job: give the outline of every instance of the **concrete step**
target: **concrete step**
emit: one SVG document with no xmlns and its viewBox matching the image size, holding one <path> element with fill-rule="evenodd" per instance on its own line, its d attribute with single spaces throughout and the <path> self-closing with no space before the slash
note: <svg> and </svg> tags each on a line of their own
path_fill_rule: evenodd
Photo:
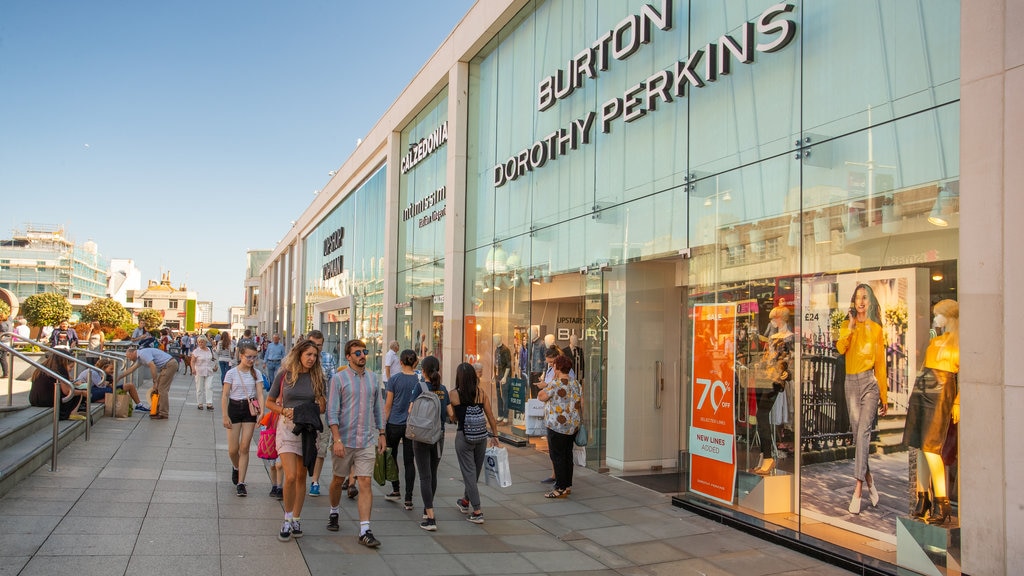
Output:
<svg viewBox="0 0 1024 576">
<path fill-rule="evenodd" d="M 27 437 L 41 429 L 52 426 L 52 409 L 32 406 L 19 406 L 2 412 L 0 419 L 0 453 L 5 451 Z"/>
<path fill-rule="evenodd" d="M 29 476 L 40 466 L 50 461 L 53 437 L 51 408 L 32 409 L 43 411 L 42 417 L 32 416 L 30 412 L 24 417 L 30 420 L 23 425 L 31 431 L 19 440 L 0 450 L 0 497 L 5 494 L 17 485 L 19 481 Z M 85 433 L 86 425 L 85 420 L 67 420 L 58 423 L 58 452 L 68 445 L 74 440 Z M 103 404 L 93 404 L 91 411 L 94 423 L 103 417 Z M 60 458 L 58 454 L 58 468 L 60 465 Z M 8 415 L 1 420 L 10 419 Z"/>
</svg>

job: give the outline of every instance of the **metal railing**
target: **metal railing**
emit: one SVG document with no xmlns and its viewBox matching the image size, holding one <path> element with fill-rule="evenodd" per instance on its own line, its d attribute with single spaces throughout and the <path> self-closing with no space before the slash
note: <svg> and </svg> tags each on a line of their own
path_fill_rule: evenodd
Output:
<svg viewBox="0 0 1024 576">
<path fill-rule="evenodd" d="M 0 334 L 0 348 L 8 354 L 8 378 L 7 405 L 11 406 L 13 402 L 14 358 L 17 357 L 57 379 L 54 388 L 53 435 L 51 463 L 51 471 L 57 471 L 57 461 L 60 407 L 63 399 L 60 394 L 61 382 L 66 383 L 71 389 L 69 397 L 74 394 L 74 380 L 78 378 L 78 366 L 84 366 L 86 370 L 98 370 L 95 366 L 78 358 L 77 354 L 84 353 L 113 360 L 114 370 L 114 389 L 126 357 L 125 353 L 106 351 L 91 351 L 84 349 L 70 349 L 54 348 L 33 340 L 26 339 L 14 333 L 9 332 Z M 75 370 L 71 378 L 65 378 L 27 356 L 14 345 L 19 342 L 38 347 L 48 352 L 69 360 L 75 364 Z M 86 410 L 85 427 L 85 440 L 89 441 L 91 437 L 92 414 L 91 407 L 91 383 L 87 386 L 84 398 Z"/>
</svg>

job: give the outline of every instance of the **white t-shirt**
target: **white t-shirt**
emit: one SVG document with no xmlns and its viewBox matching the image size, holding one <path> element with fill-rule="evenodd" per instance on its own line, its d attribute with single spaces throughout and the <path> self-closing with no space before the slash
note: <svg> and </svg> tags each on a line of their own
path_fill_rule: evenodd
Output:
<svg viewBox="0 0 1024 576">
<path fill-rule="evenodd" d="M 195 361 L 195 372 L 196 376 L 203 377 L 208 376 L 213 373 L 213 366 L 215 361 L 213 351 L 208 346 L 205 350 L 201 348 L 197 348 L 192 351 L 191 354 Z"/>
<path fill-rule="evenodd" d="M 233 400 L 242 400 L 257 397 L 256 386 L 257 385 L 249 371 L 240 371 L 236 368 L 232 368 L 225 374 L 225 385 L 230 385 L 229 398 Z M 262 385 L 262 374 L 256 369 L 256 377 L 261 387 Z"/>
<path fill-rule="evenodd" d="M 402 373 L 402 369 L 399 354 L 389 348 L 385 355 L 383 365 L 390 367 L 390 376 Z M 388 375 L 387 372 L 382 372 L 386 383 Z"/>
</svg>

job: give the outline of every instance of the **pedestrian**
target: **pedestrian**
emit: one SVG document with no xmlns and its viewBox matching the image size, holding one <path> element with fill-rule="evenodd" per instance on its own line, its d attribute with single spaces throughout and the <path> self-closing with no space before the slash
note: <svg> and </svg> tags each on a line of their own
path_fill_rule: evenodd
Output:
<svg viewBox="0 0 1024 576">
<path fill-rule="evenodd" d="M 281 363 L 285 355 L 285 350 L 284 346 L 280 341 L 280 335 L 275 333 L 272 338 L 272 342 L 267 344 L 264 356 L 267 373 L 270 382 L 274 381 L 278 370 L 280 369 Z"/>
<path fill-rule="evenodd" d="M 406 510 L 413 510 L 412 492 L 415 480 L 414 457 L 412 447 L 412 441 L 405 438 L 405 433 L 410 404 L 420 391 L 419 378 L 415 371 L 418 361 L 417 353 L 409 348 L 400 353 L 402 372 L 392 375 L 386 386 L 386 398 L 384 407 L 386 440 L 397 467 L 398 444 L 402 443 L 402 457 L 405 482 L 404 506 Z M 396 480 L 392 484 L 393 491 L 384 497 L 389 501 L 397 501 L 402 497 L 400 481 Z"/>
<path fill-rule="evenodd" d="M 194 376 L 196 391 L 197 408 L 201 410 L 205 406 L 207 410 L 214 411 L 213 398 L 214 393 L 213 388 L 217 364 L 214 350 L 209 347 L 209 340 L 204 336 L 200 336 L 197 341 L 199 346 L 191 352 L 188 363 Z"/>
<path fill-rule="evenodd" d="M 76 391 L 68 382 L 73 364 L 72 360 L 54 352 L 48 352 L 42 363 L 47 369 L 60 376 L 60 380 L 39 368 L 34 371 L 31 381 L 31 386 L 29 394 L 29 402 L 31 406 L 54 408 L 54 399 L 55 385 L 60 387 L 60 395 L 58 413 L 59 420 L 78 419 L 85 419 L 76 414 L 79 405 L 87 391 Z"/>
<path fill-rule="evenodd" d="M 322 431 L 317 437 L 317 457 L 312 472 L 308 495 L 314 497 L 320 497 L 320 486 L 319 481 L 326 456 L 331 449 L 331 435 L 325 423 Z M 334 355 L 324 350 L 324 336 L 320 330 L 312 330 L 307 337 L 317 348 L 320 353 L 320 363 L 322 368 L 325 383 L 329 383 L 337 369 L 337 362 Z"/>
<path fill-rule="evenodd" d="M 53 330 L 49 337 L 50 346 L 67 350 L 74 350 L 78 345 L 79 339 L 75 330 L 69 326 L 69 321 L 65 319 L 60 322 L 59 327 Z"/>
<path fill-rule="evenodd" d="M 423 518 L 420 527 L 428 531 L 436 531 L 436 522 L 433 502 L 437 487 L 437 472 L 444 446 L 444 436 L 443 431 L 445 421 L 454 421 L 454 415 L 449 399 L 448 390 L 441 384 L 440 365 L 439 360 L 433 356 L 428 356 L 421 361 L 421 368 L 428 390 L 438 396 L 441 406 L 439 417 L 441 421 L 442 434 L 438 441 L 432 444 L 416 441 L 412 443 L 416 469 L 418 473 L 424 509 Z"/>
<path fill-rule="evenodd" d="M 98 353 L 103 351 L 105 342 L 104 334 L 98 321 L 93 321 L 91 325 L 91 330 L 87 338 L 88 345 L 86 356 L 86 361 L 91 364 L 96 365 L 100 357 Z"/>
<path fill-rule="evenodd" d="M 322 415 L 326 408 L 325 385 L 317 347 L 308 339 L 296 345 L 285 360 L 282 375 L 272 385 L 266 405 L 269 410 L 277 413 L 276 447 L 284 470 L 283 495 L 284 521 L 277 539 L 285 541 L 302 536 L 300 518 L 306 494 L 305 481 L 307 470 L 304 457 L 303 436 L 294 433 L 296 416 L 304 416 L 314 410 Z"/>
<path fill-rule="evenodd" d="M 555 378 L 538 393 L 538 399 L 546 403 L 545 416 L 549 453 L 555 475 L 555 481 L 552 490 L 545 494 L 545 498 L 562 498 L 571 493 L 573 477 L 572 447 L 582 420 L 582 400 L 580 386 L 570 374 L 572 370 L 572 361 L 563 354 L 554 358 L 553 366 Z"/>
<path fill-rule="evenodd" d="M 229 332 L 225 331 L 220 333 L 219 342 L 214 348 L 215 353 L 219 364 L 221 385 L 224 385 L 225 380 L 225 376 L 229 369 L 234 366 L 234 349 Z"/>
<path fill-rule="evenodd" d="M 0 348 L 0 376 L 7 378 L 8 361 L 6 349 Z M 0 334 L 4 334 L 12 332 L 12 326 L 8 315 L 2 315 L 0 318 Z M 0 342 L 9 346 L 13 343 L 11 337 L 0 337 Z"/>
<path fill-rule="evenodd" d="M 451 393 L 450 401 L 457 421 L 457 429 L 455 439 L 455 450 L 464 485 L 464 494 L 456 503 L 461 512 L 469 514 L 467 520 L 481 525 L 484 521 L 477 484 L 484 465 L 485 454 L 488 443 L 496 448 L 498 444 L 496 436 L 497 422 L 493 414 L 488 396 L 479 384 L 480 380 L 476 369 L 468 363 L 461 363 L 456 370 L 455 390 Z M 467 412 L 474 418 L 478 419 L 481 409 L 490 428 L 487 434 L 487 443 L 475 438 L 470 442 L 466 437 L 466 428 Z"/>
<path fill-rule="evenodd" d="M 392 340 L 388 346 L 388 350 L 385 355 L 383 361 L 383 369 L 384 383 L 386 384 L 392 376 L 401 372 L 401 363 L 399 357 L 400 343 L 396 340 Z"/>
<path fill-rule="evenodd" d="M 256 346 L 251 342 L 241 342 L 237 345 L 239 364 L 226 375 L 221 397 L 223 424 L 228 431 L 228 451 L 232 466 L 232 481 L 236 486 L 236 496 L 247 497 L 246 478 L 250 447 L 260 409 L 251 410 L 251 402 L 254 398 L 260 408 L 264 405 L 263 397 L 262 374 L 253 367 L 259 355 Z"/>
<path fill-rule="evenodd" d="M 30 329 L 27 323 L 27 319 L 20 315 L 16 320 L 16 325 L 14 331 L 18 338 L 18 342 L 22 344 L 26 343 L 30 341 Z"/>
<path fill-rule="evenodd" d="M 118 376 L 118 379 L 126 379 L 141 367 L 145 366 L 149 368 L 153 383 L 151 394 L 155 390 L 158 395 L 157 414 L 149 416 L 155 420 L 165 420 L 169 418 L 169 392 L 171 384 L 177 369 L 177 364 L 172 356 L 156 348 L 137 348 L 133 346 L 126 351 L 126 359 L 134 365 Z"/>
<path fill-rule="evenodd" d="M 360 527 L 359 542 L 370 548 L 380 547 L 380 543 L 374 536 L 370 528 L 372 504 L 372 492 L 370 483 L 376 454 L 383 452 L 386 446 L 382 402 L 375 373 L 366 370 L 367 354 L 365 346 L 361 340 L 353 339 L 346 342 L 344 352 L 349 364 L 348 369 L 335 374 L 331 379 L 330 394 L 326 415 L 332 438 L 332 481 L 329 489 L 330 509 L 327 530 L 339 531 L 339 507 L 343 483 L 351 472 L 359 488 L 357 506 Z"/>
</svg>

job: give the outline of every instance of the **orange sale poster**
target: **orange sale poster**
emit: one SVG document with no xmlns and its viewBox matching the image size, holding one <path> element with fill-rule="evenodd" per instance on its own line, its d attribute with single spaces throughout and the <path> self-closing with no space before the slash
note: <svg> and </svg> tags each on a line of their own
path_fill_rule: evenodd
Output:
<svg viewBox="0 0 1024 576">
<path fill-rule="evenodd" d="M 734 382 L 736 304 L 706 304 L 693 306 L 694 345 L 691 398 L 691 423 L 689 433 L 690 459 L 689 490 L 731 505 L 734 494 L 736 467 L 735 451 Z"/>
</svg>

